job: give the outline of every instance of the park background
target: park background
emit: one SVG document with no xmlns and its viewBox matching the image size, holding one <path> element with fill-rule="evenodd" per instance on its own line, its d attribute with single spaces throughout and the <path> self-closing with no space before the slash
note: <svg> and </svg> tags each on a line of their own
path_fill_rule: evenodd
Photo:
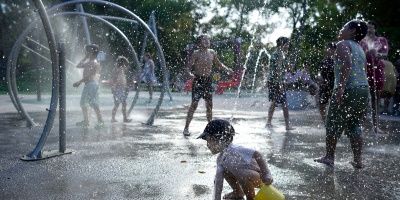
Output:
<svg viewBox="0 0 400 200">
<path fill-rule="evenodd" d="M 274 51 L 275 39 L 280 36 L 286 36 L 291 38 L 292 42 L 289 52 L 290 60 L 296 61 L 296 68 L 301 68 L 303 63 L 310 61 L 314 72 L 323 57 L 324 47 L 325 42 L 336 41 L 338 30 L 348 21 L 352 19 L 374 20 L 379 24 L 378 33 L 389 40 L 389 60 L 393 62 L 399 57 L 400 41 L 400 20 L 397 16 L 400 11 L 400 1 L 386 0 L 377 1 L 369 0 L 288 0 L 284 1 L 278 0 L 263 1 L 247 0 L 199 0 L 195 1 L 179 0 L 168 0 L 164 1 L 152 0 L 141 1 L 129 0 L 113 0 L 109 1 L 118 4 L 128 9 L 147 22 L 152 11 L 154 11 L 158 38 L 164 52 L 167 68 L 172 81 L 177 74 L 185 74 L 186 45 L 193 43 L 196 36 L 202 33 L 207 33 L 211 35 L 213 41 L 218 41 L 235 38 L 242 38 L 242 56 L 240 62 L 244 63 L 247 59 L 247 70 L 245 78 L 253 75 L 256 70 L 255 64 L 260 50 L 265 49 L 269 52 Z M 10 0 L 1 0 L 0 19 L 1 24 L 0 35 L 0 93 L 6 93 L 7 87 L 5 75 L 7 62 L 13 44 L 19 35 L 39 14 L 31 1 L 27 0 L 14 1 Z M 17 76 L 18 90 L 22 93 L 32 93 L 36 91 L 37 86 L 31 83 L 34 80 L 42 85 L 42 92 L 49 92 L 51 88 L 51 64 L 47 62 L 39 62 L 35 55 L 25 49 L 21 51 L 18 58 Z M 117 56 L 127 54 L 124 42 L 115 32 L 95 21 L 88 19 L 88 25 L 92 34 L 91 42 L 99 44 L 107 56 L 103 64 L 102 79 L 108 79 L 108 75 Z M 142 30 L 136 29 L 134 24 L 123 22 L 117 22 L 113 24 L 124 32 L 135 48 L 140 48 L 144 35 Z M 237 68 L 237 59 L 232 47 L 215 47 L 223 63 L 230 67 Z M 83 4 L 85 12 L 102 15 L 119 15 L 112 9 L 97 5 Z M 67 44 L 77 52 L 75 62 L 82 58 L 80 53 L 87 42 L 81 25 L 81 31 L 77 33 L 76 41 L 73 45 Z M 54 30 L 62 35 L 70 35 L 71 24 L 53 22 Z M 38 32 L 33 31 L 29 36 L 43 44 L 47 43 L 43 29 L 38 28 Z M 67 0 L 43 0 L 44 5 L 48 8 Z M 149 43 L 147 51 L 155 55 L 156 51 L 155 46 Z M 77 11 L 75 6 L 61 8 L 65 11 Z M 160 81 L 163 77 L 160 66 L 156 71 Z M 268 57 L 264 56 L 260 59 L 261 65 L 265 65 Z M 136 66 L 131 66 L 132 74 L 137 74 Z M 256 75 L 261 78 L 264 72 L 260 69 Z M 220 79 L 228 79 L 227 74 L 222 74 Z M 36 49 L 40 53 L 44 49 Z M 40 69 L 40 76 L 36 75 Z"/>
</svg>

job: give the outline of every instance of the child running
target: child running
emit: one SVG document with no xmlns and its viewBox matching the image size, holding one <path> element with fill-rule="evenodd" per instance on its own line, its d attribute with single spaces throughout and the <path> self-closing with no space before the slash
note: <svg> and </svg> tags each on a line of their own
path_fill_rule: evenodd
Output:
<svg viewBox="0 0 400 200">
<path fill-rule="evenodd" d="M 215 64 L 221 71 L 221 69 L 225 70 L 229 74 L 233 72 L 233 70 L 228 68 L 223 64 L 222 64 L 218 58 L 216 51 L 209 49 L 210 45 L 210 36 L 205 34 L 199 35 L 196 40 L 196 43 L 200 49 L 194 52 L 191 57 L 189 63 L 187 67 L 187 73 L 190 78 L 194 78 L 193 82 L 192 91 L 192 101 L 187 115 L 185 127 L 183 133 L 184 136 L 190 136 L 189 127 L 190 123 L 193 118 L 194 113 L 197 108 L 199 100 L 202 98 L 205 100 L 206 106 L 206 113 L 208 123 L 212 120 L 212 106 L 213 108 L 212 99 L 212 79 L 211 75 L 213 64 Z M 194 66 L 194 74 L 191 73 L 192 66 Z"/>
<path fill-rule="evenodd" d="M 210 121 L 205 128 L 203 133 L 198 137 L 207 141 L 207 146 L 212 154 L 219 154 L 217 158 L 217 168 L 214 183 L 215 187 L 213 200 L 220 200 L 223 187 L 224 178 L 234 191 L 223 196 L 224 199 L 243 199 L 245 194 L 247 200 L 253 200 L 255 196 L 254 188 L 257 187 L 257 188 L 261 187 L 263 183 L 268 184 L 272 183 L 273 179 L 265 161 L 261 153 L 255 150 L 232 144 L 233 138 L 235 131 L 232 125 L 228 121 L 220 119 Z"/>
<path fill-rule="evenodd" d="M 132 122 L 130 121 L 132 120 L 127 118 L 126 110 L 127 86 L 127 82 L 126 73 L 128 69 L 129 63 L 129 62 L 126 57 L 122 56 L 119 56 L 116 61 L 116 65 L 114 69 L 112 70 L 111 87 L 112 92 L 114 101 L 114 106 L 112 110 L 112 117 L 111 122 L 118 122 L 115 118 L 117 110 L 119 106 L 119 104 L 122 104 L 122 108 L 123 120 L 125 122 Z"/>
</svg>

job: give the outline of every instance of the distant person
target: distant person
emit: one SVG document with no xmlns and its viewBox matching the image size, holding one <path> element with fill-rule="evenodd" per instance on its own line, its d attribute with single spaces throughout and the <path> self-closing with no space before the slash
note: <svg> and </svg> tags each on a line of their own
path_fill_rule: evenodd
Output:
<svg viewBox="0 0 400 200">
<path fill-rule="evenodd" d="M 73 84 L 74 87 L 79 87 L 81 83 L 85 83 L 82 93 L 81 98 L 80 105 L 82 109 L 83 117 L 83 121 L 76 123 L 77 126 L 87 127 L 89 126 L 88 111 L 88 107 L 91 106 L 95 111 L 98 121 L 97 125 L 95 126 L 96 130 L 104 127 L 104 122 L 101 115 L 99 107 L 99 96 L 98 91 L 99 87 L 98 83 L 99 75 L 101 68 L 100 64 L 97 60 L 97 56 L 99 51 L 99 47 L 94 44 L 86 45 L 86 51 L 85 56 L 79 63 L 76 67 L 79 68 L 83 68 L 83 78 L 79 81 Z"/>
<path fill-rule="evenodd" d="M 394 63 L 392 64 L 394 64 L 397 75 L 397 79 L 396 90 L 394 101 L 395 105 L 394 106 L 394 115 L 399 116 L 400 116 L 400 110 L 399 112 L 400 102 L 400 50 L 399 48 L 396 52 L 396 59 Z"/>
<path fill-rule="evenodd" d="M 384 60 L 385 65 L 384 70 L 385 77 L 384 80 L 384 85 L 381 91 L 380 95 L 384 100 L 384 104 L 382 113 L 385 114 L 393 114 L 389 112 L 389 107 L 390 101 L 395 95 L 396 91 L 397 77 L 397 73 L 393 64 L 393 63 L 387 60 Z"/>
<path fill-rule="evenodd" d="M 127 74 L 129 63 L 128 59 L 127 58 L 123 56 L 119 56 L 116 61 L 115 67 L 112 71 L 111 86 L 114 102 L 114 106 L 112 110 L 112 117 L 111 122 L 118 122 L 115 118 L 117 110 L 120 104 L 122 104 L 122 108 L 123 120 L 125 122 L 131 122 L 132 120 L 127 118 L 126 107 L 127 105 L 126 100 L 128 93 Z"/>
<path fill-rule="evenodd" d="M 268 116 L 267 120 L 266 127 L 273 127 L 272 123 L 272 118 L 276 107 L 278 103 L 282 104 L 283 113 L 285 122 L 286 130 L 293 130 L 294 128 L 290 126 L 289 121 L 289 115 L 286 98 L 285 73 L 285 66 L 286 62 L 285 53 L 288 49 L 290 43 L 288 38 L 284 37 L 279 37 L 277 40 L 277 48 L 275 52 L 271 56 L 269 76 L 268 82 L 269 94 L 269 100 L 271 103 L 270 107 L 268 111 Z"/>
<path fill-rule="evenodd" d="M 325 49 L 325 57 L 322 62 L 320 67 L 318 70 L 317 82 L 319 83 L 319 110 L 321 115 L 321 119 L 326 127 L 326 109 L 332 94 L 332 92 L 334 85 L 334 61 L 333 57 L 336 50 L 336 44 L 332 42 L 326 44 Z"/>
<path fill-rule="evenodd" d="M 365 68 L 366 66 L 366 57 L 362 48 L 358 43 L 365 37 L 368 27 L 364 21 L 354 20 L 347 23 L 339 32 L 338 38 L 340 42 L 337 45 L 334 70 L 335 78 L 334 89 L 332 97 L 330 101 L 326 125 L 326 155 L 313 161 L 333 166 L 335 158 L 335 153 L 337 142 L 343 133 L 350 138 L 350 142 L 354 157 L 351 163 L 354 168 L 363 168 L 362 157 L 362 152 L 363 140 L 361 126 L 363 115 L 368 103 L 369 87 Z"/>
<path fill-rule="evenodd" d="M 212 119 L 212 109 L 213 105 L 212 100 L 212 94 L 213 90 L 212 85 L 212 78 L 211 74 L 214 63 L 220 70 L 224 70 L 228 73 L 233 73 L 232 69 L 228 68 L 223 64 L 219 61 L 216 51 L 209 49 L 210 45 L 210 35 L 202 34 L 196 38 L 196 43 L 199 49 L 193 52 L 191 56 L 186 70 L 189 77 L 193 79 L 192 94 L 192 101 L 187 114 L 186 122 L 183 133 L 184 136 L 190 136 L 189 127 L 190 123 L 193 118 L 194 113 L 197 108 L 199 100 L 202 98 L 205 100 L 206 106 L 206 112 L 207 120 L 209 123 Z M 194 74 L 191 73 L 191 68 L 194 67 Z"/>
<path fill-rule="evenodd" d="M 360 43 L 364 50 L 366 55 L 367 61 L 367 73 L 370 89 L 371 105 L 372 117 L 374 132 L 380 134 L 384 134 L 385 132 L 378 128 L 379 115 L 378 113 L 379 111 L 380 93 L 383 88 L 384 82 L 384 69 L 385 65 L 383 59 L 383 58 L 387 56 L 389 48 L 387 40 L 385 37 L 379 37 L 377 31 L 379 26 L 373 21 L 368 21 L 368 30 L 367 35 Z M 367 113 L 367 108 L 365 112 Z M 364 120 L 366 116 L 365 114 Z"/>
<path fill-rule="evenodd" d="M 148 53 L 147 52 L 144 56 L 144 62 L 145 62 L 142 74 L 142 79 L 147 85 L 149 94 L 149 98 L 148 102 L 149 104 L 152 100 L 153 94 L 153 89 L 154 85 L 152 85 L 156 82 L 155 69 L 154 61 L 152 59 L 150 54 Z"/>
<path fill-rule="evenodd" d="M 214 183 L 214 195 L 213 199 L 220 200 L 223 187 L 224 178 L 234 191 L 224 195 L 223 199 L 242 199 L 246 194 L 246 199 L 250 200 L 254 199 L 255 195 L 254 187 L 260 188 L 263 183 L 268 184 L 272 184 L 273 178 L 261 153 L 255 150 L 233 144 L 232 143 L 235 131 L 232 125 L 227 120 L 216 119 L 209 122 L 205 128 L 203 133 L 198 137 L 207 141 L 207 146 L 212 154 L 219 154 L 217 158 L 217 168 Z"/>
</svg>

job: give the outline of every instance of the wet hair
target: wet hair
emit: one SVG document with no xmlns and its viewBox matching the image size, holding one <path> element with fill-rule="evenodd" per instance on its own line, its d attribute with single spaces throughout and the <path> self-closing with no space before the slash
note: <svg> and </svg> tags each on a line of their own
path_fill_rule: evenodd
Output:
<svg viewBox="0 0 400 200">
<path fill-rule="evenodd" d="M 371 20 L 370 21 L 369 20 L 367 24 L 369 25 L 373 25 L 375 29 L 375 35 L 378 36 L 378 26 L 376 22 Z"/>
<path fill-rule="evenodd" d="M 279 37 L 276 41 L 278 47 L 281 46 L 286 45 L 284 44 L 289 43 L 289 39 L 286 37 L 280 36 L 282 37 Z"/>
<path fill-rule="evenodd" d="M 202 34 L 198 36 L 195 41 L 195 44 L 198 45 L 200 44 L 202 39 L 205 37 L 211 37 L 207 34 Z"/>
<path fill-rule="evenodd" d="M 145 53 L 144 56 L 149 58 L 150 60 L 151 58 L 151 57 L 150 53 Z"/>
<path fill-rule="evenodd" d="M 123 56 L 118 56 L 118 58 L 116 60 L 116 65 L 117 67 L 128 66 L 129 64 L 129 62 L 127 58 Z"/>
<path fill-rule="evenodd" d="M 87 44 L 85 48 L 87 52 L 89 52 L 93 57 L 97 57 L 97 56 L 99 52 L 99 46 L 95 44 Z"/>
<path fill-rule="evenodd" d="M 355 38 L 354 40 L 357 42 L 360 42 L 366 35 L 368 28 L 367 24 L 363 21 L 359 20 L 353 20 L 349 22 L 348 21 L 348 25 L 349 29 L 356 29 Z"/>
<path fill-rule="evenodd" d="M 328 42 L 326 45 L 327 48 L 332 49 L 336 49 L 336 43 L 334 42 Z"/>
</svg>

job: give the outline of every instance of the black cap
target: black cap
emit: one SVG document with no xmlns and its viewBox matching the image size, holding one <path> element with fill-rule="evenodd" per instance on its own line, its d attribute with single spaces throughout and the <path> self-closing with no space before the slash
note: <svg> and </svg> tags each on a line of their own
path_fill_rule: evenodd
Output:
<svg viewBox="0 0 400 200">
<path fill-rule="evenodd" d="M 209 122 L 205 128 L 203 133 L 197 137 L 197 139 L 202 138 L 200 139 L 205 139 L 205 136 L 208 135 L 213 136 L 217 138 L 224 138 L 227 136 L 233 136 L 235 135 L 235 131 L 233 127 L 229 122 L 229 121 L 221 119 L 217 119 L 210 122 Z"/>
</svg>

